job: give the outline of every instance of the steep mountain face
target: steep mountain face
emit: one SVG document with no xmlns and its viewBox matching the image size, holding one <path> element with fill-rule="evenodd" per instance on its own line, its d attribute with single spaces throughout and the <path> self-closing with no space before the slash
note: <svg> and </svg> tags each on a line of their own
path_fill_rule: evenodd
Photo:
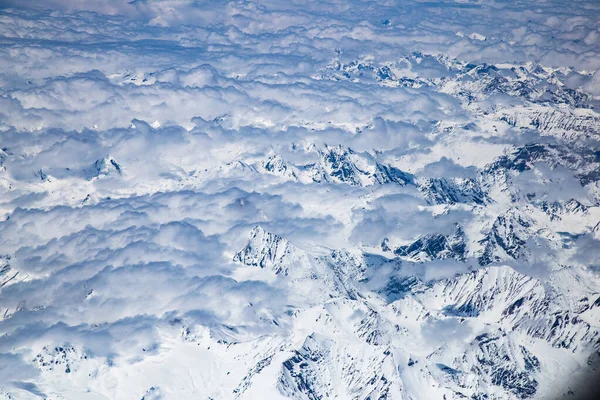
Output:
<svg viewBox="0 0 600 400">
<path fill-rule="evenodd" d="M 534 225 L 534 223 L 515 209 L 510 209 L 504 214 L 497 217 L 487 235 L 481 242 L 484 248 L 483 253 L 479 259 L 480 264 L 486 265 L 492 262 L 498 262 L 508 257 L 515 259 L 520 257 L 528 239 L 532 236 L 531 229 Z"/>
<path fill-rule="evenodd" d="M 567 201 L 555 201 L 550 203 L 546 201 L 542 201 L 539 206 L 550 218 L 550 220 L 561 220 L 564 218 L 568 218 L 571 216 L 579 216 L 584 217 L 589 214 L 588 207 L 584 205 L 577 200 L 571 199 Z"/>
<path fill-rule="evenodd" d="M 0 171 L 5 171 L 6 169 L 5 165 L 4 164 L 6 160 L 7 156 L 7 155 L 3 149 L 0 149 Z"/>
<path fill-rule="evenodd" d="M 333 297 L 342 296 L 347 296 L 353 299 L 356 297 L 356 285 L 364 276 L 368 261 L 361 255 L 355 255 L 347 251 L 332 251 L 326 255 L 320 256 L 312 256 L 307 252 L 296 247 L 280 236 L 267 232 L 261 226 L 257 226 L 251 231 L 249 243 L 233 257 L 233 261 L 241 263 L 247 266 L 264 268 L 277 275 L 285 276 L 291 284 L 301 286 L 296 289 L 310 297 L 310 290 L 314 290 L 313 285 L 318 288 L 318 292 L 313 294 L 314 298 L 325 296 Z M 306 285 L 310 287 L 302 287 Z"/>
<path fill-rule="evenodd" d="M 13 272 L 9 263 L 10 257 L 5 256 L 1 258 L 2 261 L 0 265 L 0 286 L 4 286 L 14 279 L 18 274 L 18 272 L 14 271 Z"/>
<path fill-rule="evenodd" d="M 292 398 L 304 399 L 335 398 L 401 398 L 402 392 L 401 382 L 390 352 L 386 350 L 382 353 L 374 350 L 372 354 L 360 352 L 350 343 L 346 344 L 313 334 L 308 336 L 300 349 L 294 352 L 294 356 L 284 361 L 278 383 L 278 388 L 282 394 Z M 367 365 L 374 370 L 372 374 L 362 374 L 350 365 Z"/>
<path fill-rule="evenodd" d="M 517 398 L 522 399 L 530 398 L 536 394 L 539 384 L 535 377 L 540 370 L 540 363 L 539 359 L 522 346 L 517 345 L 507 337 L 507 333 L 500 331 L 494 334 L 484 333 L 476 337 L 470 344 L 462 358 L 455 361 L 456 365 L 464 368 L 465 372 L 440 364 L 444 371 L 449 370 L 449 373 L 459 386 L 466 387 L 469 380 L 477 381 L 479 388 L 499 387 Z M 487 390 L 473 393 L 471 397 L 476 398 L 485 397 Z"/>
<path fill-rule="evenodd" d="M 112 156 L 106 156 L 102 158 L 95 161 L 93 165 L 89 169 L 89 173 L 90 179 L 113 175 L 122 175 L 122 167 Z"/>
<path fill-rule="evenodd" d="M 322 165 L 328 176 L 332 178 L 334 182 L 341 182 L 356 185 L 366 186 L 368 185 L 393 183 L 401 185 L 411 182 L 411 176 L 396 168 L 375 162 L 369 157 L 359 155 L 350 149 L 346 149 L 339 145 L 334 147 L 327 147 L 320 153 L 322 161 Z"/>
<path fill-rule="evenodd" d="M 298 165 L 285 162 L 280 154 L 271 155 L 259 165 L 265 172 L 303 183 L 323 183 L 346 184 L 354 186 L 365 186 L 389 184 L 397 184 L 402 186 L 413 182 L 412 176 L 395 167 L 377 162 L 370 154 L 358 154 L 351 149 L 343 147 L 342 145 L 330 146 L 325 145 L 322 149 L 316 150 L 317 161 L 313 163 Z"/>
<path fill-rule="evenodd" d="M 583 186 L 598 180 L 597 172 L 600 165 L 600 160 L 598 154 L 598 149 L 584 148 L 561 144 L 530 144 L 514 149 L 509 155 L 501 157 L 486 168 L 485 174 L 493 174 L 498 171 L 504 171 L 521 172 L 528 171 L 534 168 L 536 163 L 546 164 L 551 168 L 563 167 L 573 172 Z"/>
<path fill-rule="evenodd" d="M 465 260 L 466 252 L 466 247 L 464 233 L 459 225 L 453 234 L 449 235 L 433 234 L 426 235 L 420 238 L 410 245 L 397 247 L 394 251 L 394 254 L 404 259 L 409 259 L 416 262 L 429 261 L 436 259 L 442 260 L 451 258 L 461 261 Z"/>
<path fill-rule="evenodd" d="M 542 285 L 535 279 L 522 275 L 508 267 L 493 267 L 478 270 L 451 280 L 447 280 L 433 285 L 431 290 L 419 295 L 423 304 L 434 304 L 441 309 L 444 314 L 462 317 L 479 317 L 485 321 L 487 315 L 494 319 L 498 317 L 501 321 L 505 319 L 512 324 L 516 318 L 520 318 L 521 307 L 527 302 L 523 310 L 533 313 L 545 310 L 540 308 L 544 303 L 544 291 Z M 476 288 L 476 290 L 464 290 L 467 288 Z M 529 318 L 531 315 L 523 316 Z"/>
<path fill-rule="evenodd" d="M 256 266 L 269 269 L 278 274 L 288 275 L 290 265 L 296 263 L 301 264 L 307 261 L 307 256 L 294 247 L 286 240 L 278 236 L 265 231 L 262 227 L 258 226 L 252 230 L 248 244 L 239 252 L 235 256 L 233 260 L 249 266 Z"/>
<path fill-rule="evenodd" d="M 0 288 L 8 286 L 22 281 L 28 279 L 28 273 L 23 273 L 14 267 L 13 263 L 12 256 L 8 255 L 2 255 L 0 258 Z M 7 309 L 4 316 L 5 317 L 11 312 Z"/>
<path fill-rule="evenodd" d="M 451 179 L 443 178 L 427 178 L 418 184 L 418 188 L 423 194 L 425 199 L 431 204 L 451 204 L 460 203 L 475 204 L 482 205 L 488 199 L 479 182 L 472 178 L 455 178 Z"/>
<path fill-rule="evenodd" d="M 497 118 L 501 121 L 505 122 L 510 126 L 523 130 L 534 129 L 548 135 L 574 140 L 581 137 L 595 138 L 600 132 L 598 127 L 600 121 L 597 114 L 578 110 L 576 113 L 568 109 L 558 109 L 546 106 L 538 108 L 529 108 L 506 111 L 499 112 Z"/>
</svg>

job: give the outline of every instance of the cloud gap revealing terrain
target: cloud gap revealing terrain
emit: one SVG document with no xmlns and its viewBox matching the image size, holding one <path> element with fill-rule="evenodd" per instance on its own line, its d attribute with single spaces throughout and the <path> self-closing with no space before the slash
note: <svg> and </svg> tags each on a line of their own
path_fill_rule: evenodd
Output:
<svg viewBox="0 0 600 400">
<path fill-rule="evenodd" d="M 571 399 L 591 397 L 600 361 L 600 5 L 597 1 L 449 1 L 284 1 L 2 0 L 0 8 L 0 399 L 474 399 Z"/>
</svg>

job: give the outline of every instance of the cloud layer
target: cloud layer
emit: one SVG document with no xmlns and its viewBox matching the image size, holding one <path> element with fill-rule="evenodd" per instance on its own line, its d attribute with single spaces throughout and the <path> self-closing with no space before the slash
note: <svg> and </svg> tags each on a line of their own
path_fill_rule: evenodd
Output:
<svg viewBox="0 0 600 400">
<path fill-rule="evenodd" d="M 182 342 L 195 344 L 214 363 L 237 360 L 246 367 L 273 355 L 281 338 L 308 352 L 314 309 L 339 307 L 340 321 L 368 314 L 361 305 L 346 319 L 344 308 L 354 297 L 322 305 L 302 291 L 291 291 L 289 280 L 231 261 L 246 244 L 248 234 L 257 224 L 291 242 L 320 268 L 333 248 L 371 254 L 367 299 L 381 305 L 397 297 L 376 292 L 393 281 L 413 277 L 426 285 L 496 263 L 510 266 L 560 292 L 567 269 L 582 284 L 577 293 L 597 293 L 600 187 L 598 183 L 598 104 L 600 93 L 600 7 L 595 2 L 531 1 L 259 1 L 3 1 L 0 10 L 0 394 L 22 399 L 63 394 L 65 398 L 83 398 L 85 391 L 104 398 L 183 396 L 172 388 L 149 388 L 153 374 L 138 379 L 149 386 L 131 388 L 113 371 L 151 371 L 156 360 L 168 353 L 186 358 Z M 473 341 L 479 327 L 442 317 L 424 322 L 422 337 L 435 349 L 441 330 Z M 205 394 L 245 393 L 246 385 L 235 380 L 263 369 L 222 371 L 225 375 L 207 380 Z M 73 371 L 73 390 L 42 358 Z M 581 300 L 570 293 L 564 300 L 569 308 Z M 499 249 L 509 231 L 514 241 Z M 323 289 L 309 280 L 306 291 Z M 445 256 L 458 248 L 460 255 Z"/>
</svg>

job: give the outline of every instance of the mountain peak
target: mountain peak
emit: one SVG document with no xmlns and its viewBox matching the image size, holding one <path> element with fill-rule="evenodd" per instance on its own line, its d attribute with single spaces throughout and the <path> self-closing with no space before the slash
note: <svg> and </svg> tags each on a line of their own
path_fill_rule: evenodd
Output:
<svg viewBox="0 0 600 400">
<path fill-rule="evenodd" d="M 95 161 L 91 169 L 92 178 L 96 177 L 97 178 L 103 176 L 118 175 L 118 176 L 122 175 L 123 171 L 121 164 L 117 162 L 114 158 L 109 155 Z"/>
<path fill-rule="evenodd" d="M 248 241 L 245 247 L 234 256 L 233 261 L 241 263 L 248 266 L 256 266 L 273 270 L 277 274 L 282 274 L 287 275 L 286 257 L 289 258 L 291 254 L 301 250 L 292 245 L 285 239 L 277 235 L 267 231 L 258 224 L 251 230 Z"/>
</svg>

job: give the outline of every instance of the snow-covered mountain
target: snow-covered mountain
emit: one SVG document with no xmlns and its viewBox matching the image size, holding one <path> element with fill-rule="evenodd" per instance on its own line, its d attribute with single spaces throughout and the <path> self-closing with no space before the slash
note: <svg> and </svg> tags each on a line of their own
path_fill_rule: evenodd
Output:
<svg viewBox="0 0 600 400">
<path fill-rule="evenodd" d="M 106 156 L 102 158 L 95 161 L 92 166 L 88 169 L 88 173 L 91 179 L 100 177 L 104 176 L 117 175 L 122 175 L 122 166 L 113 158 L 109 156 Z"/>
<path fill-rule="evenodd" d="M 297 165 L 283 161 L 282 155 L 276 154 L 271 155 L 258 166 L 265 172 L 303 183 L 319 183 L 324 182 L 363 186 L 377 185 L 393 183 L 402 186 L 412 182 L 412 176 L 392 166 L 378 163 L 370 153 L 359 154 L 350 149 L 340 145 L 330 146 L 325 145 L 323 149 L 314 150 L 314 146 L 309 146 L 309 152 L 314 152 L 317 158 L 315 162 L 302 165 Z"/>
<path fill-rule="evenodd" d="M 373 1 L 219 2 L 161 1 L 13 2 L 0 6 L 0 252 L 0 399 L 292 399 L 419 400 L 423 399 L 530 400 L 592 398 L 600 369 L 600 105 L 597 23 L 600 11 L 592 2 L 475 2 Z"/>
<path fill-rule="evenodd" d="M 308 259 L 306 252 L 295 248 L 286 240 L 256 226 L 246 247 L 235 256 L 235 260 L 249 267 L 267 268 L 276 274 L 284 274 L 300 291 L 308 285 L 331 290 L 324 306 L 315 296 L 313 307 L 294 313 L 292 319 L 304 322 L 307 314 L 313 316 L 308 335 L 295 345 L 285 340 L 279 352 L 294 354 L 285 360 L 272 353 L 265 362 L 282 359 L 277 379 L 278 392 L 293 398 L 367 398 L 374 395 L 385 398 L 422 398 L 424 388 L 414 382 L 425 381 L 435 383 L 428 396 L 444 396 L 448 398 L 485 397 L 492 393 L 499 398 L 524 398 L 539 397 L 540 381 L 559 378 L 564 371 L 551 367 L 559 355 L 582 362 L 600 345 L 600 332 L 586 313 L 599 306 L 588 299 L 598 297 L 597 287 L 593 293 L 579 292 L 578 307 L 571 310 L 537 279 L 526 276 L 507 266 L 484 267 L 464 274 L 430 283 L 409 282 L 404 278 L 413 266 L 398 262 L 385 268 L 368 260 L 376 256 L 367 254 L 349 259 L 335 254 Z M 350 281 L 356 296 L 338 290 L 338 280 L 321 278 L 325 273 L 315 273 L 315 264 L 328 267 L 330 276 L 336 276 L 348 287 Z M 401 278 L 405 283 L 397 300 L 387 303 L 373 293 L 390 293 Z M 460 336 L 460 344 L 434 340 L 430 335 L 443 335 L 446 329 Z M 305 259 L 303 263 L 296 263 L 297 258 Z"/>
</svg>

